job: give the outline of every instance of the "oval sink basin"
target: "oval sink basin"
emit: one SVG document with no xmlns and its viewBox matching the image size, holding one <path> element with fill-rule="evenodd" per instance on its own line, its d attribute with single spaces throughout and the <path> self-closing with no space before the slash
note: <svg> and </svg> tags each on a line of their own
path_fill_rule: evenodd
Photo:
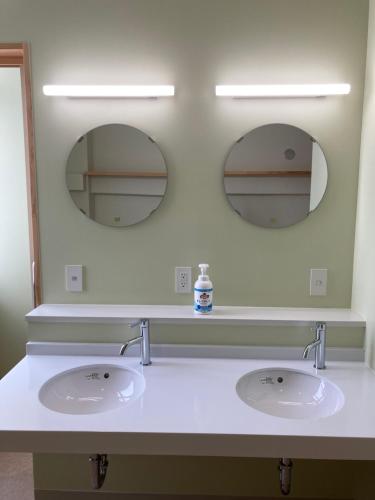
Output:
<svg viewBox="0 0 375 500">
<path fill-rule="evenodd" d="M 249 372 L 239 379 L 236 389 L 238 395 L 246 404 L 259 411 L 274 416 L 292 419 L 313 419 L 327 417 L 334 414 L 340 410 L 344 403 L 344 395 L 338 387 L 329 381 L 302 371 L 280 368 L 270 368 Z"/>
<path fill-rule="evenodd" d="M 127 405 L 136 399 L 145 391 L 145 381 L 142 375 L 134 371 L 114 365 L 90 365 L 83 366 L 60 373 L 46 382 L 39 391 L 39 398 L 42 404 L 48 408 L 57 412 L 69 414 L 88 414 L 104 412 Z"/>
</svg>

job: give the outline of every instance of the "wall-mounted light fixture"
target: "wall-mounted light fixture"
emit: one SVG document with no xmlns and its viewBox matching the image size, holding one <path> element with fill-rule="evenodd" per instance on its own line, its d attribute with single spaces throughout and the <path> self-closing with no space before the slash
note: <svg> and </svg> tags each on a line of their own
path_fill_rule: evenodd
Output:
<svg viewBox="0 0 375 500">
<path fill-rule="evenodd" d="M 321 97 L 335 95 L 342 95 L 349 94 L 351 88 L 350 84 L 344 83 L 337 83 L 335 84 L 302 84 L 258 85 L 217 85 L 215 89 L 216 96 L 245 98 L 248 97 Z"/>
<path fill-rule="evenodd" d="M 150 98 L 174 96 L 175 90 L 174 85 L 43 85 L 43 93 L 48 96 L 81 97 L 87 97 L 91 98 L 102 97 Z"/>
</svg>

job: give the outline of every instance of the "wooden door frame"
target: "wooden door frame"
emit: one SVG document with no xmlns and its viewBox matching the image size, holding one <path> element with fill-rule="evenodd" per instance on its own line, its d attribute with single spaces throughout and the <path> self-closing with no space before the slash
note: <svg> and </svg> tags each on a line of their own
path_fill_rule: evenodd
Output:
<svg viewBox="0 0 375 500">
<path fill-rule="evenodd" d="M 22 95 L 25 148 L 26 170 L 27 196 L 31 268 L 33 288 L 33 298 L 34 306 L 39 306 L 42 302 L 41 276 L 40 245 L 37 192 L 36 169 L 32 99 L 29 49 L 28 44 L 24 42 L 18 43 L 0 43 L 0 67 L 20 67 Z"/>
</svg>

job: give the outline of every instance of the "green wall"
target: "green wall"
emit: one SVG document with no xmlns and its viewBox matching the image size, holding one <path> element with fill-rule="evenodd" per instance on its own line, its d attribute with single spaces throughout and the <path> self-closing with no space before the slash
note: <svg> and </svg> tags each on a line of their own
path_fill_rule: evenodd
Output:
<svg viewBox="0 0 375 500">
<path fill-rule="evenodd" d="M 210 262 L 216 304 L 227 305 L 331 307 L 350 307 L 357 184 L 367 27 L 368 0 L 79 0 L 11 0 L 1 0 L 0 31 L 3 41 L 27 40 L 31 42 L 44 298 L 45 302 L 189 304 L 192 297 L 174 294 L 173 269 L 176 265 L 196 265 L 202 261 Z M 329 182 L 326 196 L 318 209 L 300 225 L 278 230 L 263 229 L 242 221 L 229 207 L 223 192 L 222 172 L 225 158 L 233 142 L 250 129 L 271 122 L 291 123 L 304 129 L 319 141 L 328 160 Z M 94 126 L 115 121 L 138 127 L 157 140 L 169 167 L 169 182 L 166 198 L 157 212 L 144 223 L 125 229 L 106 228 L 89 220 L 78 212 L 65 187 L 65 162 L 76 139 Z M 350 96 L 321 99 L 237 100 L 214 98 L 215 83 L 245 83 L 277 83 L 348 82 L 353 86 Z M 171 83 L 176 85 L 176 98 L 155 100 L 77 100 L 42 96 L 43 83 Z M 156 468 L 153 458 L 121 458 L 119 469 L 140 467 L 148 473 L 142 488 L 146 492 L 158 484 L 158 492 L 185 491 L 183 473 L 190 473 L 193 492 L 216 492 L 213 481 L 202 486 L 194 468 L 199 462 L 196 458 L 158 459 Z M 36 488 L 67 488 L 57 477 L 60 467 L 69 472 L 75 488 L 87 488 L 86 469 L 74 465 L 80 457 L 36 457 Z M 251 481 L 237 487 L 235 462 L 220 460 L 221 468 L 215 469 L 216 459 L 206 460 L 205 467 L 229 475 L 227 492 L 246 494 L 262 490 L 263 461 L 253 461 Z M 257 328 L 251 340 L 243 329 L 234 335 L 239 343 L 301 344 L 309 332 L 294 330 L 292 337 L 275 331 L 264 335 Z M 64 265 L 82 263 L 86 268 L 86 286 L 83 294 L 69 294 L 64 291 Z M 309 268 L 326 266 L 330 271 L 327 297 L 309 297 Z M 221 328 L 216 339 L 213 330 L 200 329 L 191 334 L 181 329 L 184 338 L 203 343 L 232 343 L 233 333 Z M 34 337 L 85 340 L 91 337 L 89 332 L 57 329 L 30 333 Z M 335 345 L 361 345 L 361 332 L 352 331 L 336 337 Z M 332 474 L 332 499 L 342 491 L 340 473 Z M 179 331 L 161 331 L 157 340 L 179 341 Z M 315 493 L 311 482 L 304 482 L 305 496 Z M 135 484 L 125 482 L 115 487 L 130 492 Z M 326 471 L 325 462 L 315 462 L 318 472 Z M 173 465 L 173 484 L 167 473 Z M 274 462 L 265 469 L 274 471 Z M 268 494 L 275 487 L 266 485 Z"/>
<path fill-rule="evenodd" d="M 55 0 L 2 0 L 0 31 L 3 41 L 26 39 L 31 42 L 34 97 L 44 302 L 139 303 L 191 303 L 191 297 L 174 294 L 173 269 L 176 265 L 196 265 L 202 261 L 210 262 L 216 304 L 236 305 L 349 307 L 351 297 L 353 243 L 367 24 L 367 0 L 170 0 L 66 0 L 62 3 Z M 302 127 L 320 142 L 329 162 L 329 186 L 323 203 L 307 220 L 290 228 L 272 230 L 256 227 L 239 218 L 225 200 L 222 177 L 224 160 L 234 141 L 253 128 L 269 122 L 283 122 Z M 146 222 L 124 229 L 107 228 L 90 221 L 77 210 L 65 186 L 65 161 L 77 137 L 97 125 L 112 122 L 126 123 L 138 127 L 156 139 L 166 159 L 169 171 L 169 183 L 165 202 Z M 232 100 L 215 98 L 215 83 L 351 82 L 353 90 L 349 96 L 315 99 Z M 152 100 L 50 98 L 42 95 L 42 85 L 48 83 L 138 83 L 168 82 L 176 85 L 176 98 Z M 64 292 L 64 265 L 82 263 L 87 269 L 86 291 L 80 295 Z M 325 297 L 310 297 L 308 283 L 310 267 L 327 267 L 329 271 L 329 294 Z"/>
</svg>

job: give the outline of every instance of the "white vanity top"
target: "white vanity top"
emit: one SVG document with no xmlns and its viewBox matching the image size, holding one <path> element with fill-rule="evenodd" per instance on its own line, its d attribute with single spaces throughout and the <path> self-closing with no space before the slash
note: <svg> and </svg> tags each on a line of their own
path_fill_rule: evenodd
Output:
<svg viewBox="0 0 375 500">
<path fill-rule="evenodd" d="M 317 374 L 337 385 L 346 397 L 342 410 L 328 417 L 316 419 L 287 419 L 265 414 L 245 404 L 236 393 L 237 380 L 248 372 L 268 367 L 291 368 L 314 374 L 313 361 L 171 357 L 154 357 L 152 366 L 141 367 L 138 358 L 107 355 L 103 356 L 83 355 L 80 345 L 79 355 L 29 354 L 0 381 L 0 451 L 29 451 L 34 452 L 148 454 L 273 457 L 375 460 L 375 374 L 361 362 L 328 361 L 328 369 Z M 365 321 L 360 315 L 348 309 L 308 308 L 272 308 L 216 306 L 212 314 L 205 316 L 195 315 L 191 306 L 145 305 L 43 304 L 26 315 L 27 321 L 38 323 L 124 323 L 143 318 L 155 323 L 238 325 L 311 325 L 317 322 L 326 322 L 328 326 L 365 327 Z M 77 367 L 98 364 L 108 364 L 129 368 L 143 374 L 145 381 L 144 393 L 128 405 L 102 413 L 79 415 L 59 413 L 44 407 L 37 396 L 44 383 L 59 373 Z"/>
<path fill-rule="evenodd" d="M 213 312 L 207 315 L 196 315 L 191 305 L 125 305 L 79 304 L 43 304 L 26 315 L 27 322 L 47 322 L 52 323 L 56 322 L 107 323 L 121 323 L 142 318 L 150 320 L 154 323 L 195 324 L 203 323 L 212 324 L 232 325 L 239 324 L 274 326 L 298 326 L 309 325 L 315 322 L 326 322 L 329 326 L 352 327 L 365 327 L 365 320 L 357 313 L 350 309 L 328 308 L 299 308 L 215 306 Z"/>
<path fill-rule="evenodd" d="M 280 361 L 225 359 L 154 358 L 151 366 L 143 367 L 139 365 L 139 359 L 102 356 L 72 356 L 28 355 L 0 382 L 0 451 L 66 452 L 87 453 L 150 454 L 273 457 L 375 460 L 375 374 L 362 363 L 329 362 L 327 370 L 319 372 L 319 376 L 325 377 L 340 387 L 345 397 L 344 406 L 339 412 L 326 418 L 303 420 L 287 419 L 264 414 L 248 406 L 237 396 L 235 387 L 239 378 L 247 372 L 267 367 L 288 367 L 316 374 L 312 361 Z M 144 374 L 146 385 L 143 395 L 128 406 L 97 414 L 81 415 L 62 414 L 48 409 L 41 404 L 38 398 L 39 388 L 51 377 L 67 369 L 90 364 L 111 364 L 128 367 Z"/>
</svg>

